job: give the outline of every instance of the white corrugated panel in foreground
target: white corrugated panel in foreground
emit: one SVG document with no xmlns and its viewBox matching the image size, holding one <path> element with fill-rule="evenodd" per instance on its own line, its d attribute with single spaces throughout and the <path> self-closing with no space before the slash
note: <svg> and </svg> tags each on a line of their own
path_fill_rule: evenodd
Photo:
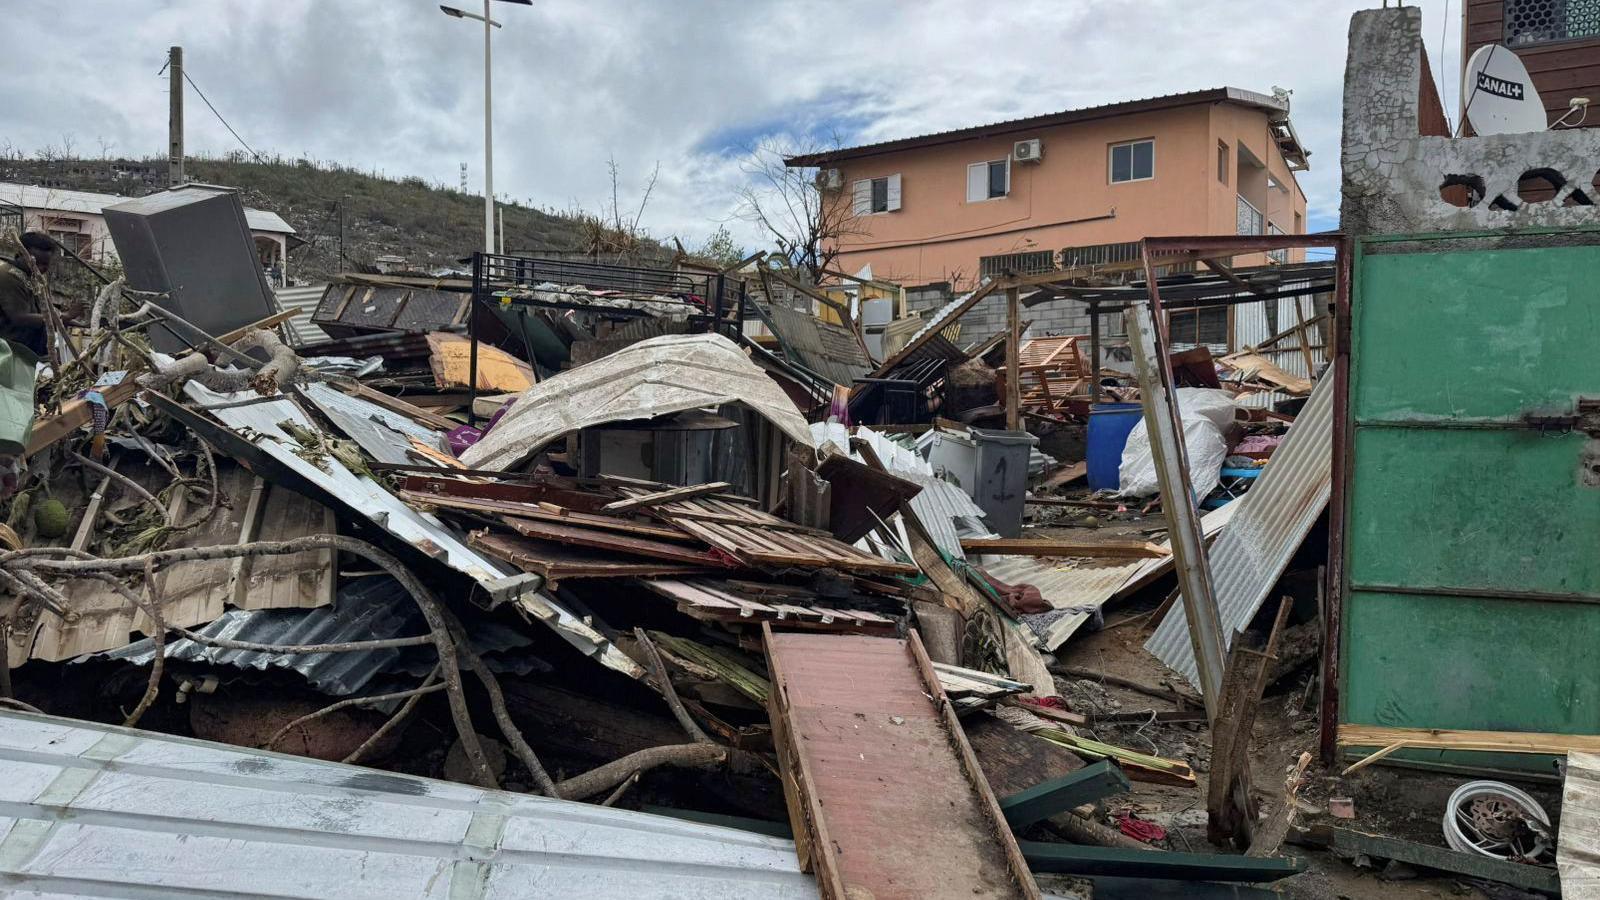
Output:
<svg viewBox="0 0 1600 900">
<path fill-rule="evenodd" d="M 815 898 L 814 879 L 800 872 L 792 841 L 579 802 L 547 799 L 102 725 L 13 712 L 0 712 L 0 874 L 8 894 L 63 898 L 138 897 L 254 897 L 395 900 L 418 898 L 598 897 L 603 898 Z"/>
<path fill-rule="evenodd" d="M 1231 523 L 1208 552 L 1214 590 L 1225 640 L 1231 645 L 1233 636 L 1248 625 L 1329 501 L 1331 484 L 1333 377 L 1319 379 L 1310 398 L 1252 488 L 1232 505 L 1238 508 Z M 1164 618 L 1144 648 L 1195 685 L 1198 679 L 1186 617 L 1178 608 Z"/>
</svg>

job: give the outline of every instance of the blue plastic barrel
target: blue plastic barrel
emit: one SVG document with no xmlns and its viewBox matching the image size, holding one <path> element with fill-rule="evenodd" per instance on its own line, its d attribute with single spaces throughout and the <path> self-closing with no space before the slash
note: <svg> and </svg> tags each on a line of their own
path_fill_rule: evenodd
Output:
<svg viewBox="0 0 1600 900">
<path fill-rule="evenodd" d="M 1087 481 L 1092 490 L 1115 489 L 1119 486 L 1120 460 L 1129 435 L 1142 417 L 1142 405 L 1137 403 L 1104 403 L 1094 405 L 1090 411 L 1087 432 Z"/>
</svg>

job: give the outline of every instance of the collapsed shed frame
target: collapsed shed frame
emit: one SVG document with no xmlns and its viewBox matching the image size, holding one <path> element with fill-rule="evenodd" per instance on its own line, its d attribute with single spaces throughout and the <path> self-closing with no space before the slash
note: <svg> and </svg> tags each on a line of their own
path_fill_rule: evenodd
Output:
<svg viewBox="0 0 1600 900">
<path fill-rule="evenodd" d="M 652 314 L 645 310 L 600 306 L 579 302 L 552 301 L 529 297 L 506 296 L 506 292 L 551 283 L 564 286 L 581 285 L 589 289 L 684 298 L 686 306 L 698 306 L 704 311 L 690 314 L 689 321 L 699 328 L 720 330 L 731 327 L 736 341 L 746 312 L 747 288 L 745 281 L 726 272 L 696 272 L 478 252 L 473 252 L 473 269 L 467 326 L 469 342 L 469 388 L 468 423 L 475 425 L 478 420 L 474 407 L 478 394 L 479 312 L 488 312 L 495 303 L 521 310 L 538 309 L 593 311 L 620 318 L 643 318 Z"/>
<path fill-rule="evenodd" d="M 1180 297 L 1164 303 L 1162 281 L 1155 277 L 1156 266 L 1193 261 L 1207 266 L 1231 283 L 1227 261 L 1238 255 L 1278 250 L 1322 248 L 1334 250 L 1332 269 L 1332 307 L 1335 354 L 1331 371 L 1323 377 L 1333 377 L 1336 420 L 1342 422 L 1348 407 L 1349 355 L 1349 305 L 1353 250 L 1350 238 L 1337 232 L 1310 235 L 1212 236 L 1146 238 L 1142 243 L 1151 317 L 1164 347 L 1168 343 L 1167 324 L 1162 312 L 1196 300 L 1192 297 Z M 1335 753 L 1338 721 L 1341 600 L 1340 587 L 1343 583 L 1342 535 L 1345 515 L 1343 484 L 1335 477 L 1330 502 L 1329 557 L 1322 586 L 1323 659 L 1321 673 L 1320 748 L 1324 761 L 1331 763 Z M 1333 471 L 1342 472 L 1349 451 L 1347 430 L 1338 429 L 1332 449 Z M 1164 390 L 1170 392 L 1174 383 L 1170 359 L 1162 354 L 1153 361 Z M 1237 298 L 1229 302 L 1253 302 L 1261 297 Z"/>
</svg>

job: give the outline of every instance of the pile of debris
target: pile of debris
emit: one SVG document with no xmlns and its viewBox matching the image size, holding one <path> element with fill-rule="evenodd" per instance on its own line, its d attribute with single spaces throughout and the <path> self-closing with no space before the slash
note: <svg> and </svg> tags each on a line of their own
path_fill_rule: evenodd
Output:
<svg viewBox="0 0 1600 900">
<path fill-rule="evenodd" d="M 0 771 L 22 757 L 63 769 L 190 747 L 200 766 L 230 766 L 249 777 L 215 782 L 150 768 L 157 793 L 199 792 L 164 828 L 200 838 L 221 824 L 250 847 L 268 825 L 235 792 L 300 792 L 310 783 L 387 808 L 414 794 L 517 820 L 492 839 L 472 828 L 437 840 L 472 845 L 510 884 L 528 876 L 527 834 L 552 813 L 496 789 L 572 803 L 569 819 L 607 837 L 621 868 L 598 878 L 620 891 L 644 864 L 672 869 L 676 895 L 1039 896 L 1036 873 L 1139 894 L 1172 882 L 1269 882 L 1304 871 L 1306 861 L 1280 854 L 1299 806 L 1294 781 L 1268 817 L 1250 790 L 1250 732 L 1263 691 L 1318 657 L 1317 611 L 1266 602 L 1316 584 L 1301 556 L 1329 501 L 1333 378 L 1289 386 L 1251 361 L 1169 350 L 1130 327 L 1136 371 L 1097 380 L 1075 340 L 956 347 L 941 322 L 865 335 L 838 299 L 768 265 L 749 271 L 641 270 L 478 254 L 470 283 L 353 275 L 331 286 L 311 318 L 329 338 L 303 343 L 288 311 L 243 306 L 190 317 L 197 288 L 105 279 L 84 324 L 56 332 L 17 491 L 6 500 L 0 575 L 5 656 Z M 1100 388 L 1145 407 L 1120 452 L 1118 491 L 1089 495 L 1076 485 L 1092 462 L 1054 436 Z M 1149 651 L 1173 671 L 1165 687 L 1108 670 L 1109 637 L 1146 631 Z M 997 404 L 962 423 L 936 415 L 954 385 L 973 397 L 987 381 Z M 776 303 L 780 288 L 833 309 L 842 325 Z M 200 749 L 149 733 L 112 741 L 112 724 L 233 745 Z M 1302 396 L 1290 412 L 1248 403 L 1262 386 Z M 1199 824 L 1219 847 L 1252 853 L 1193 853 L 1182 830 Z M 258 857 L 282 872 L 317 866 L 280 847 Z M 195 887 L 159 865 L 142 877 L 144 888 Z M 1086 511 L 1098 521 L 1063 530 L 1040 510 Z M 1168 795 L 1206 808 L 1199 821 L 1156 807 Z M 85 840 L 135 852 L 95 819 Z M 1155 608 L 1111 624 L 1105 607 L 1148 603 Z M 63 734 L 89 763 L 39 748 Z M 1216 627 L 1193 618 L 1197 598 L 1217 609 Z M 362 826 L 352 831 L 379 848 L 395 838 Z M 287 767 L 264 750 L 321 760 Z M 1187 470 L 1169 448 L 1190 433 Z M 421 837 L 391 853 L 423 857 Z M 105 816 L 149 816 L 126 802 Z"/>
</svg>

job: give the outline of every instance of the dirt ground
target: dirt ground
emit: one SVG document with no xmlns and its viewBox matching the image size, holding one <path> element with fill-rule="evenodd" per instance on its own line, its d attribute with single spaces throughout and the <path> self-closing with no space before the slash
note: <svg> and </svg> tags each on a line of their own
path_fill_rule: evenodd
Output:
<svg viewBox="0 0 1600 900">
<path fill-rule="evenodd" d="M 1440 821 L 1450 793 L 1468 777 L 1375 765 L 1342 779 L 1316 762 L 1318 703 L 1313 662 L 1270 686 L 1257 715 L 1250 748 L 1252 788 L 1264 811 L 1271 813 L 1281 806 L 1285 781 L 1303 750 L 1314 755 L 1299 797 L 1310 810 L 1297 815 L 1296 825 L 1323 823 L 1444 847 Z M 1168 838 L 1157 845 L 1180 851 L 1218 852 L 1206 839 L 1206 797 L 1212 740 L 1203 722 L 1101 725 L 1091 730 L 1094 738 L 1130 749 L 1190 762 L 1199 783 L 1193 788 L 1134 782 L 1131 794 L 1106 801 L 1109 813 L 1127 809 L 1168 829 Z M 1286 844 L 1280 853 L 1305 859 L 1308 871 L 1271 886 L 1286 896 L 1308 900 L 1455 897 L 1537 897 L 1502 885 L 1476 886 L 1456 877 L 1379 860 L 1349 859 L 1321 850 Z M 1129 600 L 1107 606 L 1103 630 L 1078 632 L 1056 655 L 1060 663 L 1192 694 L 1195 690 L 1142 648 L 1156 624 L 1151 617 L 1172 587 L 1170 577 Z M 1112 511 L 1051 508 L 1027 536 L 1095 540 L 1128 539 L 1136 535 L 1159 538 L 1164 521 L 1158 512 L 1146 517 Z M 1115 685 L 1057 675 L 1057 687 L 1075 711 L 1087 713 L 1177 710 L 1179 705 Z M 1520 783 L 1555 818 L 1559 813 L 1559 785 Z M 1326 813 L 1333 796 L 1354 800 L 1355 819 L 1335 819 Z"/>
</svg>

